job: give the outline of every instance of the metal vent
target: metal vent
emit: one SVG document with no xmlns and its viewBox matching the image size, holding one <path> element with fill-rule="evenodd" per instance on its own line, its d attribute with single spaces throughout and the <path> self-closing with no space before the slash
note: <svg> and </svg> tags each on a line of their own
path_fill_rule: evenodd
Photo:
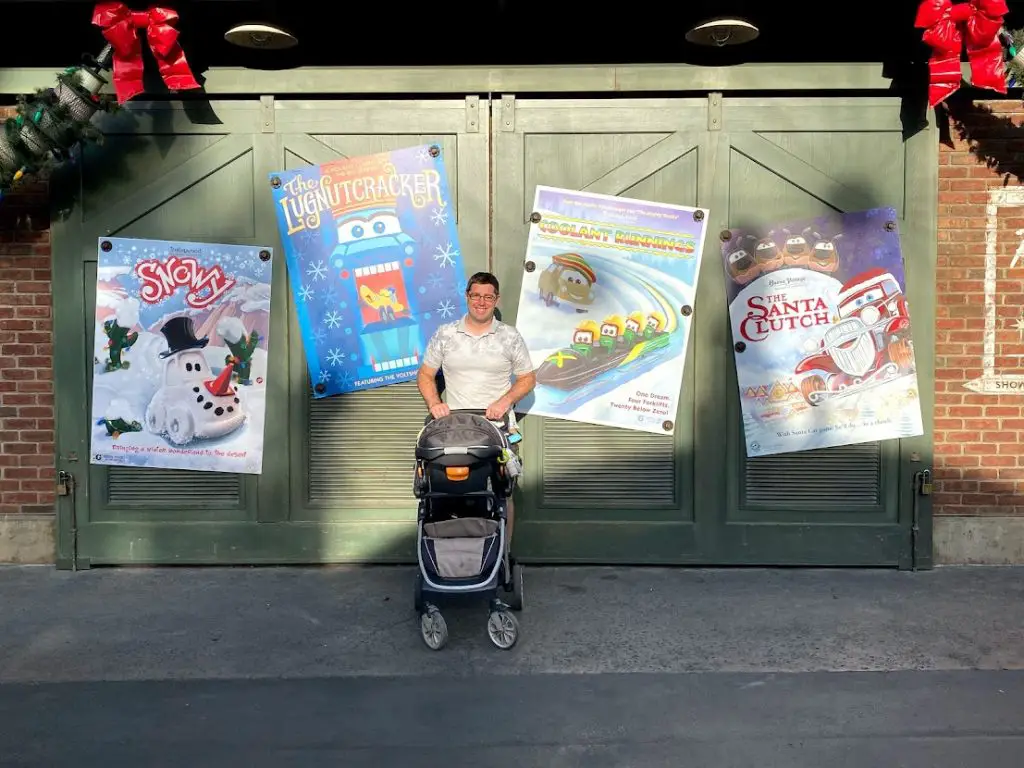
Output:
<svg viewBox="0 0 1024 768">
<path fill-rule="evenodd" d="M 415 442 L 426 416 L 425 405 L 413 381 L 390 386 L 310 400 L 308 428 L 308 501 L 362 508 L 404 506 L 413 504 L 412 488 Z"/>
<path fill-rule="evenodd" d="M 240 499 L 240 476 L 235 474 L 163 469 L 111 466 L 107 474 L 107 500 L 110 505 L 141 505 L 157 508 L 215 508 L 219 505 L 238 506 Z"/>
<path fill-rule="evenodd" d="M 676 483 L 675 442 L 671 437 L 654 435 L 625 429 L 600 426 L 545 417 L 541 431 L 543 439 L 542 467 L 537 470 L 525 465 L 525 472 L 542 471 L 543 505 L 558 507 L 620 507 L 625 508 L 676 507 Z"/>
<path fill-rule="evenodd" d="M 853 506 L 875 506 L 881 504 L 881 444 L 869 443 L 747 459 L 745 465 L 745 506 L 762 506 L 774 509 L 808 507 L 841 509 Z"/>
</svg>

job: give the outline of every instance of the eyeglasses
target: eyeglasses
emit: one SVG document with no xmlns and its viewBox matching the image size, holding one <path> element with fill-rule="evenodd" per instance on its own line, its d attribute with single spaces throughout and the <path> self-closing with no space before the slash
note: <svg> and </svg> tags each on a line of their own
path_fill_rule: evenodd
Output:
<svg viewBox="0 0 1024 768">
<path fill-rule="evenodd" d="M 497 298 L 497 294 L 489 294 L 469 293 L 467 295 L 469 300 L 473 302 L 483 301 L 488 304 L 494 303 Z"/>
</svg>

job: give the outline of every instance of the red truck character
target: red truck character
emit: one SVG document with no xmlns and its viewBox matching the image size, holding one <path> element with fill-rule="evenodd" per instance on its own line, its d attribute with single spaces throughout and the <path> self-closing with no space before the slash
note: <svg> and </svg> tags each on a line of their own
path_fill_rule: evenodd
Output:
<svg viewBox="0 0 1024 768">
<path fill-rule="evenodd" d="M 850 394 L 915 370 L 907 301 L 899 284 L 890 272 L 882 267 L 862 272 L 843 285 L 838 296 L 838 320 L 825 333 L 816 352 L 800 362 L 795 369 L 796 374 L 815 372 L 801 380 L 801 393 L 809 404 L 815 406 L 839 393 Z"/>
</svg>

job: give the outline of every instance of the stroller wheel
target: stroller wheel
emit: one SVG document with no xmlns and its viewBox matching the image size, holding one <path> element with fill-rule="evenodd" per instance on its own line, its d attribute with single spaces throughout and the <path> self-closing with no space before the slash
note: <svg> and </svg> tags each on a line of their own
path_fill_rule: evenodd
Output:
<svg viewBox="0 0 1024 768">
<path fill-rule="evenodd" d="M 523 575 L 522 566 L 517 564 L 513 564 L 511 570 L 511 578 L 506 590 L 511 593 L 508 603 L 510 608 L 514 611 L 523 611 Z"/>
<path fill-rule="evenodd" d="M 443 648 L 448 641 L 448 630 L 446 622 L 439 610 L 432 606 L 422 614 L 420 624 L 422 639 L 428 647 L 435 651 Z"/>
<path fill-rule="evenodd" d="M 487 626 L 488 635 L 493 644 L 500 649 L 509 650 L 516 644 L 519 634 L 519 627 L 518 620 L 511 612 L 504 610 L 490 611 Z"/>
</svg>

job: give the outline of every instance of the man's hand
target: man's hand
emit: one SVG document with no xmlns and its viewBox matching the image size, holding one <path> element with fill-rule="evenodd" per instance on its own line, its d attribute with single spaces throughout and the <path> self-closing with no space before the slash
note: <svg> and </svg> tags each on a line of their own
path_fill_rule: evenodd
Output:
<svg viewBox="0 0 1024 768">
<path fill-rule="evenodd" d="M 432 406 L 429 410 L 434 419 L 439 419 L 445 417 L 451 413 L 450 409 L 448 405 L 442 402 Z"/>
<path fill-rule="evenodd" d="M 485 413 L 487 419 L 496 421 L 502 419 L 511 407 L 512 403 L 507 397 L 503 397 L 489 405 Z"/>
</svg>

